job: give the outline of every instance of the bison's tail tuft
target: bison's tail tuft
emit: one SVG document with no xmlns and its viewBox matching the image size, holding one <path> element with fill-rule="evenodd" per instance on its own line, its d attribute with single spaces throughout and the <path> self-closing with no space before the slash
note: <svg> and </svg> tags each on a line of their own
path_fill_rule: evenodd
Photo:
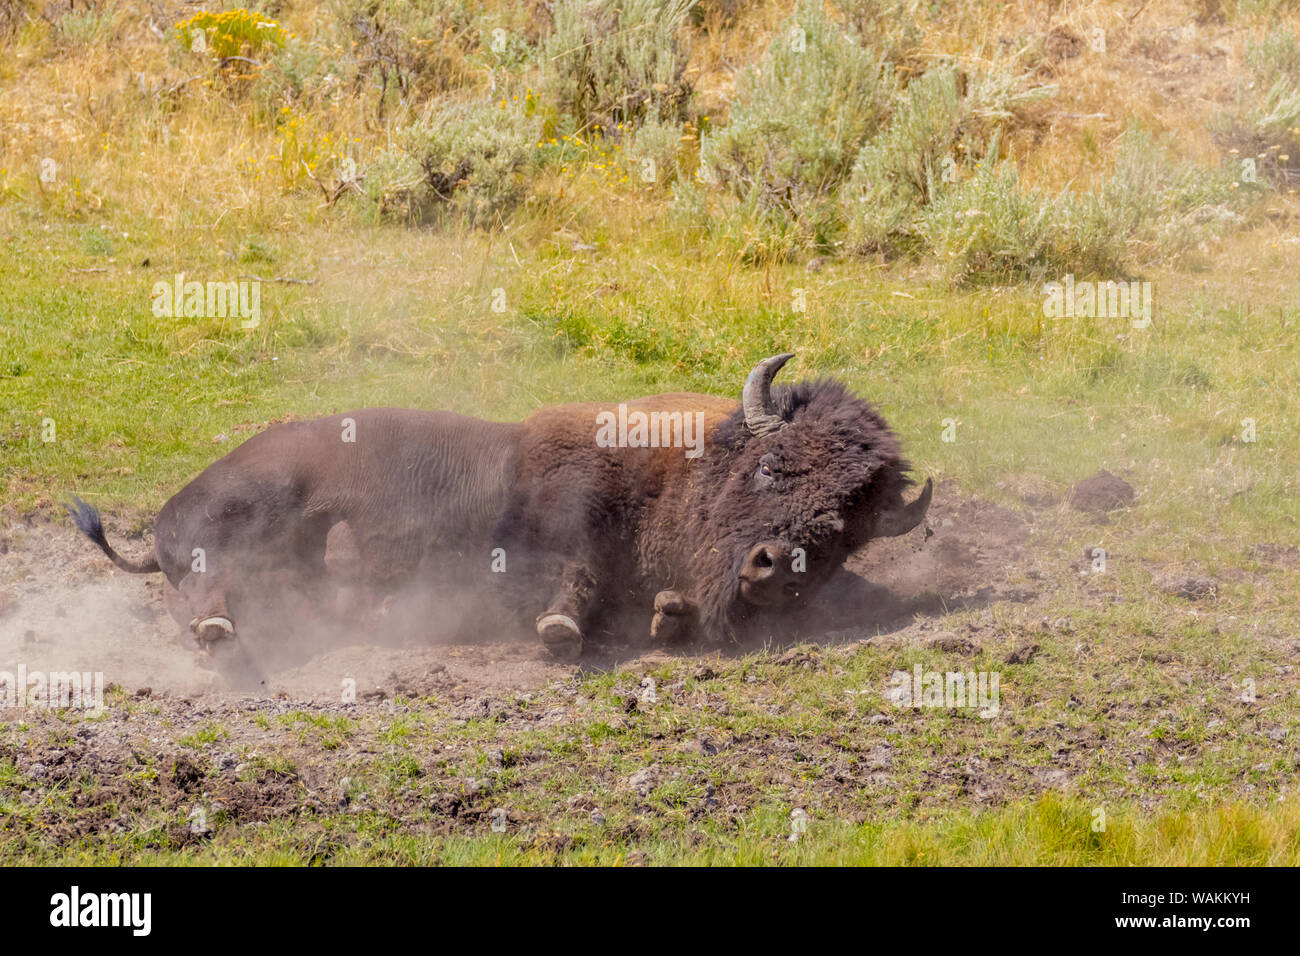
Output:
<svg viewBox="0 0 1300 956">
<path fill-rule="evenodd" d="M 99 513 L 96 508 L 77 497 L 73 496 L 71 503 L 66 506 L 77 529 L 92 541 L 121 569 L 130 573 L 154 573 L 162 570 L 154 556 L 134 562 L 118 554 L 107 541 Z"/>
<path fill-rule="evenodd" d="M 97 543 L 105 541 L 101 518 L 97 509 L 80 498 L 73 496 L 70 504 L 66 505 L 74 523 L 79 531 Z"/>
</svg>

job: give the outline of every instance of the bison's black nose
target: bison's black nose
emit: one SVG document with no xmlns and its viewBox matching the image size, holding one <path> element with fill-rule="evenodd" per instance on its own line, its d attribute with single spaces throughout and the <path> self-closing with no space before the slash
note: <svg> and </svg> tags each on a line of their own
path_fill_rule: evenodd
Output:
<svg viewBox="0 0 1300 956">
<path fill-rule="evenodd" d="M 770 605 L 799 598 L 803 582 L 803 568 L 795 569 L 792 549 L 779 542 L 765 542 L 755 546 L 746 554 L 740 569 L 741 595 L 751 603 L 762 606 Z"/>
</svg>

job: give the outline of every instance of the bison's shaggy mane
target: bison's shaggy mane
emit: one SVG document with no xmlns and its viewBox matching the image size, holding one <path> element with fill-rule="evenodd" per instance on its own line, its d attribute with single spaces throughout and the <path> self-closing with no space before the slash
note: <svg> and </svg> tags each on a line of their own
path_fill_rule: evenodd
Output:
<svg viewBox="0 0 1300 956">
<path fill-rule="evenodd" d="M 865 440 L 884 458 L 901 459 L 901 447 L 898 439 L 871 402 L 856 395 L 837 379 L 822 378 L 790 385 L 775 386 L 772 391 L 773 402 L 781 418 L 788 424 L 794 425 L 815 420 L 819 428 L 841 430 L 847 442 L 860 443 Z M 745 425 L 743 409 L 737 409 L 714 433 L 715 439 L 724 450 L 736 451 L 753 439 Z"/>
</svg>

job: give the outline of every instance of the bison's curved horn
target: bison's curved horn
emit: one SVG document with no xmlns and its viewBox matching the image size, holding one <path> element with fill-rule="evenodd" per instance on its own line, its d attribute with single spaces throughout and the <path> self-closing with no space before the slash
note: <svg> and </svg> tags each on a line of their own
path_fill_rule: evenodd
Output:
<svg viewBox="0 0 1300 956">
<path fill-rule="evenodd" d="M 764 360 L 756 365 L 747 378 L 743 389 L 742 402 L 746 425 L 753 435 L 769 434 L 780 428 L 785 423 L 776 410 L 771 397 L 771 383 L 778 371 L 793 357 L 793 353 L 783 353 Z"/>
<path fill-rule="evenodd" d="M 928 510 L 932 493 L 932 481 L 928 478 L 921 493 L 911 504 L 904 504 L 900 498 L 898 506 L 880 513 L 875 528 L 875 536 L 882 537 L 903 535 L 915 528 L 922 522 Z"/>
</svg>

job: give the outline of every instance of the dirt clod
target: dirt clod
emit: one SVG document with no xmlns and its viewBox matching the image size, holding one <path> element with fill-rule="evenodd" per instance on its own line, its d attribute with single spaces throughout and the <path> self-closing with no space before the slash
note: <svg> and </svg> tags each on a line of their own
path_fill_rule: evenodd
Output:
<svg viewBox="0 0 1300 956">
<path fill-rule="evenodd" d="M 1027 664 L 1037 655 L 1040 649 L 1040 644 L 1033 642 L 1029 642 L 1020 645 L 1007 654 L 1003 661 L 1008 664 Z"/>
<path fill-rule="evenodd" d="M 703 756 L 712 756 L 717 754 L 719 749 L 713 741 L 706 737 L 702 737 L 695 741 L 690 742 L 686 746 L 688 750 Z"/>
<path fill-rule="evenodd" d="M 1135 500 L 1135 491 L 1129 483 L 1102 468 L 1092 476 L 1079 482 L 1071 488 L 1068 497 L 1069 505 L 1076 510 L 1088 512 L 1107 512 L 1130 505 Z"/>
<path fill-rule="evenodd" d="M 1218 594 L 1218 585 L 1214 579 L 1202 575 L 1192 574 L 1169 574 L 1155 576 L 1154 583 L 1165 593 L 1191 600 L 1213 599 Z"/>
<path fill-rule="evenodd" d="M 174 784 L 179 788 L 187 791 L 193 788 L 203 777 L 202 771 L 187 757 L 183 755 L 177 757 L 173 767 L 172 778 Z"/>
<path fill-rule="evenodd" d="M 970 639 L 952 632 L 942 632 L 929 638 L 926 643 L 928 648 L 946 653 L 963 654 L 972 653 L 975 649 L 975 645 Z"/>
</svg>

